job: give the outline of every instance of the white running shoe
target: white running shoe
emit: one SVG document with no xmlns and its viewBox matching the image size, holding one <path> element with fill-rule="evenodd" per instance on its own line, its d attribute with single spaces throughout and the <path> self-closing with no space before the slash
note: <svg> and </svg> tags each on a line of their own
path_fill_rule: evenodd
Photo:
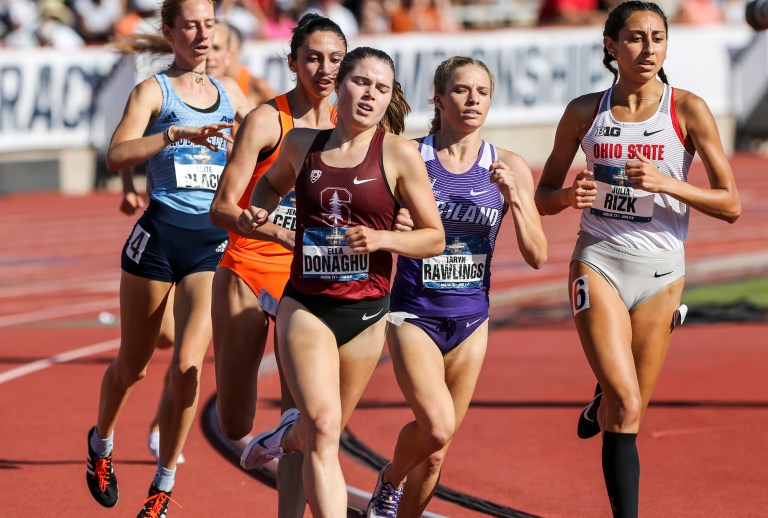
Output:
<svg viewBox="0 0 768 518">
<path fill-rule="evenodd" d="M 673 329 L 683 324 L 688 312 L 688 308 L 686 304 L 681 304 L 678 308 L 674 313 L 673 317 L 672 328 Z"/>
<path fill-rule="evenodd" d="M 251 440 L 245 448 L 241 456 L 240 465 L 245 469 L 255 469 L 266 464 L 272 459 L 281 459 L 285 454 L 281 445 L 283 437 L 287 431 L 295 422 L 300 414 L 297 408 L 292 408 L 285 411 L 282 415 L 277 427 L 266 431 L 258 435 Z"/>
<path fill-rule="evenodd" d="M 155 430 L 150 432 L 147 439 L 147 445 L 149 450 L 157 462 L 159 459 L 159 431 Z M 182 452 L 177 459 L 177 464 L 182 464 L 186 461 Z"/>
<path fill-rule="evenodd" d="M 404 490 L 403 486 L 396 488 L 383 479 L 385 467 L 380 472 L 375 489 L 369 502 L 366 513 L 367 518 L 396 518 L 399 504 Z"/>
</svg>

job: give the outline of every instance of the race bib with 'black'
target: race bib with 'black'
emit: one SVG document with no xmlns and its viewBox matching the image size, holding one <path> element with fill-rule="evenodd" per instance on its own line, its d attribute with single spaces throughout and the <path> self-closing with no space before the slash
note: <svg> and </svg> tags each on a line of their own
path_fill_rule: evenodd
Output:
<svg viewBox="0 0 768 518">
<path fill-rule="evenodd" d="M 178 147 L 174 153 L 174 165 L 177 189 L 191 189 L 216 190 L 226 161 L 226 150 L 219 149 L 214 152 L 202 146 L 195 147 Z"/>
<path fill-rule="evenodd" d="M 483 281 L 487 267 L 489 244 L 487 239 L 481 236 L 471 236 L 464 238 L 454 238 L 449 242 L 441 255 L 422 260 L 422 280 L 424 287 L 431 289 L 454 289 L 479 288 L 483 286 Z"/>
<path fill-rule="evenodd" d="M 320 279 L 329 281 L 344 282 L 359 280 L 368 278 L 369 264 L 369 253 L 355 253 L 347 245 L 344 236 L 347 227 L 312 227 L 305 229 L 303 236 L 303 277 Z"/>
</svg>

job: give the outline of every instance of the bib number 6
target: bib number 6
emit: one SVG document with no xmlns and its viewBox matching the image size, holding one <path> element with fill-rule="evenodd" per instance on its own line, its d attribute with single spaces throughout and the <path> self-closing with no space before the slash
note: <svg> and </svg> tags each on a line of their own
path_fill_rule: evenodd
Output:
<svg viewBox="0 0 768 518">
<path fill-rule="evenodd" d="M 587 274 L 577 278 L 572 282 L 571 289 L 571 301 L 573 314 L 574 316 L 583 310 L 590 308 L 589 296 L 588 279 Z"/>
</svg>

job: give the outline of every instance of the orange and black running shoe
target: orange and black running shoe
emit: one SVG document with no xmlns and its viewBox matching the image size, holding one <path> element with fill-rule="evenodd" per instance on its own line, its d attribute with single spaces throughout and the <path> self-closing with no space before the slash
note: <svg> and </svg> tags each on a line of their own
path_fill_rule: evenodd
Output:
<svg viewBox="0 0 768 518">
<path fill-rule="evenodd" d="M 101 505 L 109 508 L 115 506 L 118 500 L 118 490 L 117 479 L 113 469 L 111 452 L 105 457 L 98 457 L 91 447 L 90 442 L 92 435 L 97 432 L 95 426 L 88 431 L 88 454 L 86 479 L 88 487 L 94 499 Z"/>
<path fill-rule="evenodd" d="M 169 502 L 173 502 L 181 507 L 177 502 L 170 497 L 171 492 L 162 491 L 156 487 L 153 483 L 150 487 L 148 494 L 148 498 L 145 500 L 144 505 L 138 515 L 138 518 L 166 518 L 168 509 Z"/>
</svg>

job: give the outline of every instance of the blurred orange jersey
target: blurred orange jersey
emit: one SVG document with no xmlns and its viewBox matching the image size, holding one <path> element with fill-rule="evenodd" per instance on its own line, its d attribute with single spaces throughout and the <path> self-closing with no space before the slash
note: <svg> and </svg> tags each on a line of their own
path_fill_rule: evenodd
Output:
<svg viewBox="0 0 768 518">
<path fill-rule="evenodd" d="M 258 295 L 262 288 L 267 288 L 271 295 L 279 300 L 284 286 L 288 279 L 293 252 L 274 242 L 251 239 L 230 233 L 230 240 L 219 266 L 232 270 Z M 251 178 L 238 204 L 243 210 L 250 205 L 251 194 L 256 183 L 276 159 L 285 135 L 295 126 L 286 95 L 284 94 L 274 98 L 280 119 L 281 135 L 277 144 L 271 149 L 260 154 Z M 282 199 L 279 206 L 268 218 L 272 222 L 287 229 L 295 230 L 295 198 L 292 190 L 291 193 Z M 331 119 L 335 125 L 336 112 L 334 107 L 330 105 Z"/>
</svg>

